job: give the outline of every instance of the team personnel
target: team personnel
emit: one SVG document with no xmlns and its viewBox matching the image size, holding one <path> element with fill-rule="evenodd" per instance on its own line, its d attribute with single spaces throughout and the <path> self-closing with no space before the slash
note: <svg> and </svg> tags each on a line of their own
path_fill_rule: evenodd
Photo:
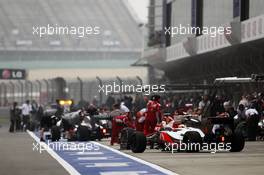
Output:
<svg viewBox="0 0 264 175">
<path fill-rule="evenodd" d="M 158 95 L 154 95 L 149 101 L 147 105 L 147 112 L 144 127 L 144 134 L 147 135 L 152 134 L 154 131 L 156 125 L 161 122 L 161 106 L 159 102 L 160 98 L 160 96 Z"/>
<path fill-rule="evenodd" d="M 122 114 L 125 115 L 127 120 L 127 123 L 126 124 L 130 126 L 128 127 L 135 128 L 132 116 L 130 110 L 125 104 L 124 102 L 121 102 L 120 106 L 120 110 L 124 113 Z"/>
<path fill-rule="evenodd" d="M 114 104 L 113 106 L 113 110 L 110 114 L 110 115 L 112 119 L 112 124 L 111 122 L 112 127 L 111 140 L 110 144 L 113 145 L 115 144 L 113 143 L 118 143 L 118 134 L 121 127 L 120 128 L 116 122 L 116 119 L 117 117 L 122 115 L 123 112 L 120 109 L 120 105 L 118 104 Z"/>
<path fill-rule="evenodd" d="M 259 115 L 258 111 L 254 108 L 251 108 L 246 110 L 245 114 L 247 118 L 247 128 L 248 140 L 251 141 L 256 141 L 257 131 L 258 124 L 259 120 Z"/>
<path fill-rule="evenodd" d="M 20 110 L 17 105 L 17 102 L 14 102 L 10 110 L 10 125 L 9 132 L 14 132 L 15 128 L 16 125 L 16 131 L 20 130 Z"/>
<path fill-rule="evenodd" d="M 119 134 L 122 130 L 123 128 L 127 126 L 132 128 L 133 126 L 130 121 L 129 118 L 130 111 L 129 110 L 124 104 L 120 105 L 119 104 L 115 104 L 113 107 L 114 110 L 110 113 L 110 116 L 112 116 L 112 129 L 111 140 L 110 144 L 113 145 L 115 144 L 113 143 L 119 143 Z"/>
<path fill-rule="evenodd" d="M 64 108 L 61 104 L 60 106 L 60 101 L 58 100 L 56 100 L 56 110 L 55 115 L 57 118 L 61 118 L 61 117 L 64 112 Z"/>
<path fill-rule="evenodd" d="M 142 109 L 136 113 L 136 120 L 135 124 L 136 126 L 136 130 L 142 132 L 144 131 L 144 125 L 146 117 L 147 111 L 147 110 L 148 109 L 144 108 Z"/>
<path fill-rule="evenodd" d="M 30 115 L 30 114 L 32 110 L 32 108 L 29 100 L 25 100 L 27 101 L 23 104 L 21 110 L 22 108 L 22 115 L 23 129 L 24 131 L 28 129 L 29 129 Z"/>
</svg>

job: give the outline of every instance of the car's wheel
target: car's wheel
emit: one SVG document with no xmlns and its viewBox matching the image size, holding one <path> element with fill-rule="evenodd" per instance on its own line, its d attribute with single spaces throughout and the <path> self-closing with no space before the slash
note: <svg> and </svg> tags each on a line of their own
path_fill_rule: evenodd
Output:
<svg viewBox="0 0 264 175">
<path fill-rule="evenodd" d="M 137 153 L 142 153 L 144 152 L 146 148 L 147 142 L 145 135 L 141 132 L 136 131 L 131 138 L 131 143 L 130 147 L 132 151 L 132 152 Z"/>
<path fill-rule="evenodd" d="M 84 126 L 79 126 L 77 132 L 77 137 L 79 141 L 89 141 L 91 138 L 91 132 L 88 127 Z"/>
<path fill-rule="evenodd" d="M 215 142 L 215 139 L 213 133 L 209 133 L 205 134 L 205 135 L 203 139 L 203 143 L 204 142 L 208 144 L 213 143 L 211 142 Z"/>
<path fill-rule="evenodd" d="M 235 129 L 236 134 L 237 133 L 241 133 L 245 139 L 246 137 L 247 139 L 248 134 L 247 131 L 247 127 L 246 122 L 240 122 Z"/>
<path fill-rule="evenodd" d="M 242 133 L 236 132 L 232 135 L 231 145 L 231 149 L 230 152 L 239 152 L 243 150 L 245 144 L 245 140 Z"/>
<path fill-rule="evenodd" d="M 202 138 L 198 132 L 192 131 L 190 131 L 185 133 L 183 139 L 183 143 L 185 144 L 185 148 L 186 152 L 199 152 L 201 147 L 202 142 Z"/>
<path fill-rule="evenodd" d="M 131 141 L 133 135 L 136 131 L 134 129 L 130 128 L 125 128 L 121 131 L 120 138 L 120 149 L 122 150 L 126 150 L 130 149 Z"/>
<path fill-rule="evenodd" d="M 59 141 L 61 136 L 60 128 L 57 126 L 52 126 L 51 129 L 51 140 L 54 141 Z"/>
</svg>

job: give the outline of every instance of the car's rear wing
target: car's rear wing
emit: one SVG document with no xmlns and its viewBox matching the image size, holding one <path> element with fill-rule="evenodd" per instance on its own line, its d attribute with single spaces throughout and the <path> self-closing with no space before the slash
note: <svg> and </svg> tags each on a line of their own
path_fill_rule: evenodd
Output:
<svg viewBox="0 0 264 175">
<path fill-rule="evenodd" d="M 216 83 L 214 84 L 227 83 L 248 83 L 253 82 L 255 81 L 251 78 L 246 78 L 230 77 L 227 77 L 223 78 L 216 78 L 214 82 Z"/>
<path fill-rule="evenodd" d="M 264 75 L 260 74 L 252 74 L 251 77 L 242 78 L 236 77 L 231 77 L 217 78 L 215 79 L 214 84 L 230 83 L 249 83 L 260 82 L 264 82 Z"/>
</svg>

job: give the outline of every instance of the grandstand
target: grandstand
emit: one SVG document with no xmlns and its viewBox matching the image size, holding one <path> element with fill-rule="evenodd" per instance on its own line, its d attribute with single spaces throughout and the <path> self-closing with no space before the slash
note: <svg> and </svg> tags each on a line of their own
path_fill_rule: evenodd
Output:
<svg viewBox="0 0 264 175">
<path fill-rule="evenodd" d="M 29 70 L 29 78 L 31 73 L 40 69 L 44 69 L 51 74 L 53 73 L 47 70 L 52 69 L 86 69 L 101 68 L 105 69 L 110 68 L 128 68 L 141 55 L 142 37 L 141 29 L 138 26 L 138 22 L 134 18 L 127 5 L 127 1 L 113 0 L 28 0 L 22 1 L 18 0 L 0 0 L 0 68 L 23 68 Z M 100 27 L 100 34 L 96 35 L 91 35 L 82 38 L 71 35 L 48 35 L 41 37 L 33 34 L 33 27 L 40 26 L 47 26 L 48 24 L 54 26 L 73 26 L 77 27 L 88 26 L 96 26 Z M 43 73 L 41 78 L 47 78 Z M 60 76 L 59 73 L 53 76 Z M 115 75 L 113 70 L 113 77 Z"/>
<path fill-rule="evenodd" d="M 0 0 L 0 25 L 2 30 L 0 34 L 1 42 L 1 49 L 16 50 L 75 50 L 95 50 L 107 48 L 107 45 L 111 45 L 111 40 L 115 49 L 121 49 L 129 51 L 133 51 L 136 49 L 140 49 L 140 40 L 141 34 L 133 18 L 128 12 L 126 5 L 119 0 L 112 0 L 108 1 L 102 0 L 50 0 L 43 1 L 39 0 L 30 0 L 22 1 L 16 0 L 12 1 L 6 0 Z M 67 26 L 99 26 L 102 30 L 100 36 L 89 36 L 89 38 L 78 39 L 80 38 L 69 36 L 49 36 L 41 38 L 32 35 L 32 26 L 47 26 L 48 24 L 52 25 Z M 106 43 L 107 39 L 109 39 L 109 44 Z"/>
</svg>

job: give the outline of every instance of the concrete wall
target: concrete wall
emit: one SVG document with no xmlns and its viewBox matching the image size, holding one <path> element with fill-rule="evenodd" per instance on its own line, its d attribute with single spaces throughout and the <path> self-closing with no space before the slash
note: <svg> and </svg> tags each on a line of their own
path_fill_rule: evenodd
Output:
<svg viewBox="0 0 264 175">
<path fill-rule="evenodd" d="M 162 30 L 162 19 L 163 15 L 162 12 L 163 14 L 163 9 L 162 4 L 163 6 L 163 0 L 156 0 L 155 3 L 155 7 L 156 5 L 155 10 L 155 31 L 159 31 Z"/>
<path fill-rule="evenodd" d="M 191 25 L 191 0 L 175 0 L 177 1 L 173 1 L 172 6 L 172 11 L 171 26 L 175 27 L 179 27 L 180 23 L 182 26 L 186 26 L 186 27 Z M 178 35 L 171 38 L 171 43 L 172 45 L 176 43 L 181 42 L 184 38 L 188 36 L 189 35 Z"/>
<path fill-rule="evenodd" d="M 233 19 L 233 0 L 204 0 L 203 17 L 203 26 L 211 27 L 213 26 L 217 27 L 222 26 L 222 25 L 232 21 Z"/>
<path fill-rule="evenodd" d="M 250 17 L 254 17 L 259 16 L 264 14 L 264 1 L 262 0 L 250 0 Z"/>
<path fill-rule="evenodd" d="M 233 17 L 233 0 L 204 0 L 203 3 L 204 4 L 203 11 L 203 26 L 211 27 L 212 26 L 218 27 L 223 25 L 229 23 L 234 20 Z M 171 26 L 179 26 L 180 24 L 184 26 L 187 26 L 191 24 L 191 0 L 176 0 L 172 2 L 172 17 Z M 250 17 L 254 17 L 256 16 L 263 15 L 264 13 L 264 0 L 250 0 Z M 180 42 L 189 35 L 178 35 L 173 37 L 172 37 L 171 41 L 172 45 Z"/>
</svg>

